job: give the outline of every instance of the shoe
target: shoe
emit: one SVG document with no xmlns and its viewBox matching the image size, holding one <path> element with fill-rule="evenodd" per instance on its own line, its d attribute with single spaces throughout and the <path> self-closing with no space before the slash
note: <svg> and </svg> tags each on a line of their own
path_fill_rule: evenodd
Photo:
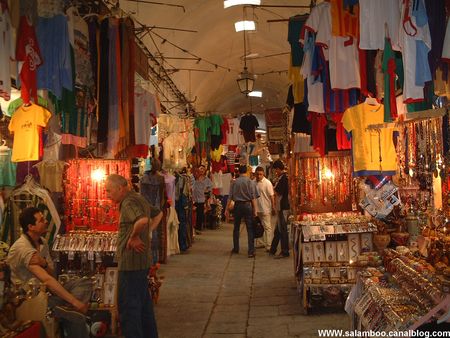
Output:
<svg viewBox="0 0 450 338">
<path fill-rule="evenodd" d="M 237 254 L 240 252 L 238 250 L 232 249 L 231 252 L 231 254 Z"/>
<path fill-rule="evenodd" d="M 248 258 L 254 258 L 255 256 L 255 255 L 253 252 L 252 254 L 248 254 Z"/>
<path fill-rule="evenodd" d="M 71 322 L 84 323 L 85 323 L 88 318 L 88 317 L 83 314 L 82 313 L 70 308 L 63 306 L 56 306 L 53 308 L 53 312 L 56 317 L 62 318 L 67 320 Z"/>
<path fill-rule="evenodd" d="M 197 230 L 195 230 L 195 234 L 197 235 L 201 235 L 203 233 L 201 231 Z"/>
<path fill-rule="evenodd" d="M 277 255 L 273 258 L 275 259 L 279 259 L 286 258 L 290 257 L 289 253 L 288 255 L 280 254 L 278 255 Z"/>
<path fill-rule="evenodd" d="M 275 253 L 274 253 L 269 250 L 268 251 L 268 255 L 271 257 L 275 256 Z"/>
<path fill-rule="evenodd" d="M 259 245 L 255 245 L 256 250 L 257 249 L 263 248 L 266 246 L 263 244 L 257 244 Z"/>
</svg>

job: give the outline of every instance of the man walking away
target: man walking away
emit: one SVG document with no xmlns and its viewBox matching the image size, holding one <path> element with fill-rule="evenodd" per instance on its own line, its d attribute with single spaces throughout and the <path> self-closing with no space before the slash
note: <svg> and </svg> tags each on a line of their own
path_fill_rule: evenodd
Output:
<svg viewBox="0 0 450 338">
<path fill-rule="evenodd" d="M 226 210 L 226 215 L 228 218 L 230 203 L 234 200 L 234 210 L 233 246 L 232 253 L 233 254 L 239 253 L 239 240 L 241 219 L 244 219 L 246 226 L 248 238 L 248 257 L 251 258 L 255 257 L 253 222 L 252 218 L 257 216 L 256 210 L 256 199 L 260 196 L 255 182 L 250 180 L 250 178 L 246 175 L 247 171 L 247 167 L 244 165 L 239 167 L 239 172 L 240 176 L 236 179 L 230 188 L 230 192 Z"/>
</svg>

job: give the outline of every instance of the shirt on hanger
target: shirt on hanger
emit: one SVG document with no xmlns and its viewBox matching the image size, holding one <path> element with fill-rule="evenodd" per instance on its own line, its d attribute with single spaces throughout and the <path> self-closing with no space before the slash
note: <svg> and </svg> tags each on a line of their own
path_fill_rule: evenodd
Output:
<svg viewBox="0 0 450 338">
<path fill-rule="evenodd" d="M 206 142 L 207 140 L 207 133 L 209 128 L 210 130 L 211 126 L 211 121 L 210 117 L 199 117 L 195 119 L 195 127 L 198 128 L 199 132 L 199 136 L 198 141 L 201 142 Z"/>
<path fill-rule="evenodd" d="M 354 171 L 354 176 L 366 176 L 383 174 L 384 175 L 394 175 L 397 168 L 397 158 L 393 138 L 394 128 L 382 128 L 379 130 L 368 130 L 367 127 L 372 124 L 379 124 L 384 122 L 384 105 L 373 106 L 366 103 L 363 103 L 346 110 L 342 119 L 343 126 L 347 131 L 352 133 L 352 144 Z"/>
<path fill-rule="evenodd" d="M 42 186 L 48 189 L 52 192 L 63 192 L 62 180 L 63 182 L 63 174 L 65 163 L 64 161 L 56 161 L 50 160 L 48 161 L 42 161 L 37 164 L 36 165 L 38 169 L 40 178 L 40 182 Z"/>
<path fill-rule="evenodd" d="M 40 50 L 34 27 L 32 25 L 28 20 L 26 16 L 22 16 L 20 19 L 20 23 L 18 31 L 21 34 L 18 34 L 16 49 L 16 60 L 23 62 L 19 72 L 21 83 L 21 95 L 24 102 L 29 103 L 32 96 L 36 102 L 37 100 L 37 85 L 36 72 L 38 67 L 43 63 Z"/>
<path fill-rule="evenodd" d="M 243 131 L 244 138 L 245 142 L 255 142 L 256 140 L 255 130 L 259 125 L 257 118 L 252 114 L 245 114 L 245 115 L 241 117 L 240 123 L 239 126 Z"/>
<path fill-rule="evenodd" d="M 35 104 L 31 104 L 29 107 L 22 106 L 17 110 L 11 119 L 8 129 L 14 133 L 14 140 L 12 156 L 12 161 L 17 162 L 39 160 L 39 127 L 45 127 L 47 124 L 51 116 L 50 112 L 44 108 Z"/>
<path fill-rule="evenodd" d="M 0 40 L 0 50 L 2 51 L 0 54 L 0 96 L 6 100 L 10 100 L 11 88 L 11 71 L 10 60 L 14 60 L 14 45 L 12 37 L 12 28 L 8 9 L 2 7 L 0 17 L 0 36 L 2 37 Z"/>
<path fill-rule="evenodd" d="M 235 118 L 231 119 L 228 119 L 228 133 L 226 134 L 227 142 L 228 145 L 238 145 L 240 140 L 239 123 L 239 119 Z"/>
<path fill-rule="evenodd" d="M 16 184 L 16 164 L 11 161 L 11 149 L 8 149 L 8 150 L 0 152 L 0 186 L 15 186 Z"/>
<path fill-rule="evenodd" d="M 222 117 L 219 115 L 212 115 L 211 117 L 210 115 L 211 131 L 211 135 L 220 135 L 221 131 L 221 125 L 222 125 L 224 121 Z"/>
</svg>

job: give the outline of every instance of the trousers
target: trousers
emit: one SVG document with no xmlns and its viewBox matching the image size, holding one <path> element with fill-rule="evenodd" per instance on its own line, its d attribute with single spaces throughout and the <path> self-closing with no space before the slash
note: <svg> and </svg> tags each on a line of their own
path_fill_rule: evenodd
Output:
<svg viewBox="0 0 450 338">
<path fill-rule="evenodd" d="M 233 247 L 234 251 L 238 252 L 239 250 L 240 225 L 242 219 L 244 219 L 246 225 L 248 240 L 248 254 L 254 254 L 255 250 L 254 243 L 254 234 L 252 221 L 252 207 L 251 203 L 235 203 L 233 211 L 234 215 L 233 242 Z"/>
<path fill-rule="evenodd" d="M 277 224 L 275 228 L 274 235 L 271 246 L 270 251 L 273 254 L 275 254 L 277 250 L 278 245 L 281 241 L 281 255 L 285 256 L 289 256 L 289 241 L 287 225 L 288 224 L 287 219 L 289 215 L 289 210 L 282 210 L 277 212 Z"/>
<path fill-rule="evenodd" d="M 118 303 L 119 317 L 123 336 L 126 338 L 157 338 L 158 334 L 152 300 L 148 288 L 148 278 L 147 280 L 148 269 L 144 270 L 128 271 L 119 271 L 118 282 Z"/>
<path fill-rule="evenodd" d="M 274 234 L 274 230 L 272 226 L 272 216 L 270 213 L 266 213 L 258 212 L 258 217 L 259 217 L 264 228 L 264 233 L 262 238 L 264 245 L 267 250 L 270 250 L 270 248 L 273 238 Z"/>
<path fill-rule="evenodd" d="M 84 278 L 75 277 L 70 279 L 63 284 L 64 288 L 77 298 L 79 300 L 84 303 L 88 303 L 91 298 L 93 287 L 92 279 L 84 277 Z M 60 319 L 64 333 L 64 336 L 70 338 L 86 338 L 90 337 L 88 328 L 86 323 L 72 322 L 68 318 L 60 318 Z M 51 295 L 48 299 L 48 305 L 50 309 L 56 306 L 65 305 L 65 306 L 70 305 L 59 297 L 55 295 Z"/>
</svg>

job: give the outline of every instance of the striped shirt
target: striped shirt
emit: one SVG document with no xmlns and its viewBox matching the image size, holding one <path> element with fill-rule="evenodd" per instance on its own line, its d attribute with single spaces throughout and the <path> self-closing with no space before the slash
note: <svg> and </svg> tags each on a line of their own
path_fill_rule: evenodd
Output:
<svg viewBox="0 0 450 338">
<path fill-rule="evenodd" d="M 139 236 L 145 245 L 145 249 L 143 253 L 139 253 L 133 250 L 126 249 L 126 245 L 132 232 L 135 222 L 144 217 L 153 218 L 159 214 L 160 210 L 150 205 L 143 196 L 131 190 L 125 197 L 120 204 L 120 213 L 118 237 L 116 256 L 119 271 L 131 271 L 142 270 L 150 268 L 152 260 L 150 246 L 150 232 L 147 224 L 147 228 L 143 230 Z"/>
</svg>

